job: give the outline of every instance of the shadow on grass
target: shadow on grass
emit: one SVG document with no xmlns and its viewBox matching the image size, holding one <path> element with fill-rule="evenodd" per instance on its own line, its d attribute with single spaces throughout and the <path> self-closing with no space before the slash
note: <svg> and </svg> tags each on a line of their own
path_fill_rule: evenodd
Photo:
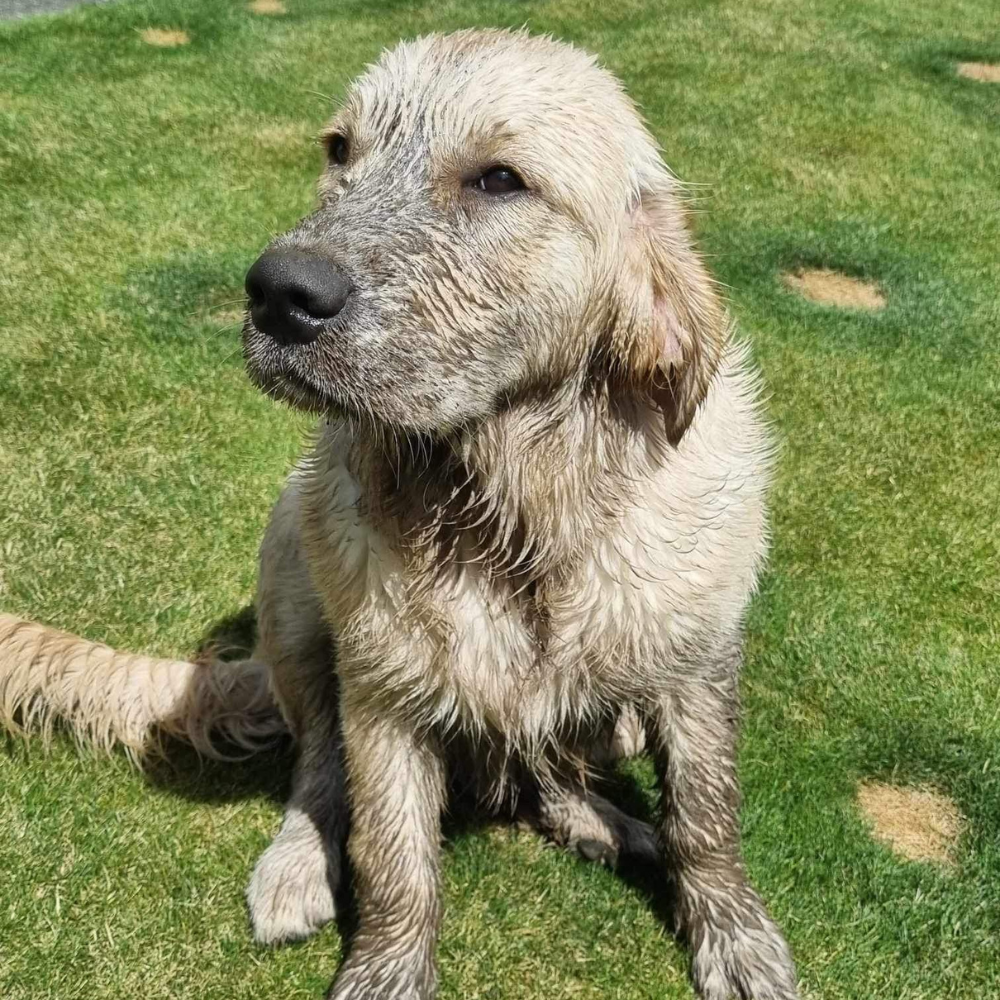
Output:
<svg viewBox="0 0 1000 1000">
<path fill-rule="evenodd" d="M 163 740 L 163 753 L 148 764 L 144 772 L 151 783 L 175 796 L 202 803 L 223 803 L 263 797 L 282 807 L 289 794 L 295 753 L 291 738 L 284 738 L 275 746 L 249 756 L 234 746 L 231 761 L 202 758 L 192 747 L 177 739 Z M 256 620 L 253 606 L 248 606 L 214 624 L 196 645 L 196 658 L 219 656 L 227 661 L 250 657 L 256 638 Z M 513 810 L 507 819 L 481 807 L 473 789 L 455 784 L 451 790 L 448 810 L 443 822 L 443 839 L 447 845 L 505 822 L 514 825 L 525 813 Z M 631 761 L 599 781 L 599 792 L 631 816 L 650 822 L 654 811 L 643 763 Z M 660 867 L 626 857 L 621 859 L 616 874 L 640 895 L 667 927 L 672 928 L 673 903 L 668 882 Z M 344 941 L 350 941 L 358 924 L 350 870 L 347 864 L 344 878 L 336 880 L 337 914 L 336 923 Z"/>
<path fill-rule="evenodd" d="M 666 876 L 664 865 L 626 856 L 619 863 L 615 873 L 641 897 L 670 933 L 674 933 L 675 898 L 671 882 Z M 603 782 L 600 791 L 606 798 L 630 816 L 655 825 L 658 811 L 650 795 L 648 784 L 638 772 L 649 761 L 645 756 L 625 762 Z"/>
</svg>

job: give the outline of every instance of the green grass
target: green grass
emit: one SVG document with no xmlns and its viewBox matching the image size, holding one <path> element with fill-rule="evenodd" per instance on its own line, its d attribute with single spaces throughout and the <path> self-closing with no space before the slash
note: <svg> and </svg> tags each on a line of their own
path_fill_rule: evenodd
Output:
<svg viewBox="0 0 1000 1000">
<path fill-rule="evenodd" d="M 0 28 L 0 607 L 117 644 L 166 654 L 188 651 L 252 595 L 255 548 L 277 489 L 301 442 L 304 420 L 256 395 L 242 375 L 235 319 L 243 272 L 265 241 L 308 210 L 321 153 L 311 143 L 334 93 L 384 46 L 404 35 L 459 26 L 527 23 L 597 50 L 639 99 L 677 174 L 697 184 L 699 237 L 764 370 L 783 450 L 773 498 L 775 537 L 771 567 L 751 613 L 743 755 L 745 849 L 752 876 L 789 936 L 808 998 L 929 1000 L 1000 997 L 1000 241 L 1000 87 L 955 78 L 957 60 L 1000 61 L 996 0 L 806 0 L 377 3 L 287 0 L 288 15 L 264 19 L 222 0 L 157 0 L 86 9 Z M 12 743 L 0 756 L 0 996 L 16 999 L 321 997 L 341 954 L 336 926 L 302 946 L 268 951 L 251 944 L 241 894 L 253 861 L 276 827 L 289 759 L 278 754 L 243 766 L 199 768 L 186 756 L 144 778 L 123 762 L 82 758 L 66 740 L 48 754 Z M 444 870 L 447 912 L 440 951 L 443 1000 L 690 998 L 685 954 L 662 928 L 662 901 L 649 886 L 588 867 L 511 830 L 460 829 L 450 838 Z M 861 779 L 933 785 L 956 801 L 968 820 L 951 869 L 902 861 L 873 840 L 852 803 Z M 815 263 L 878 280 L 889 298 L 883 312 L 863 314 L 813 306 L 782 288 L 781 271 Z M 147 26 L 187 30 L 189 46 L 154 50 L 137 33 Z M 642 764 L 629 772 L 648 801 L 652 776 Z"/>
</svg>

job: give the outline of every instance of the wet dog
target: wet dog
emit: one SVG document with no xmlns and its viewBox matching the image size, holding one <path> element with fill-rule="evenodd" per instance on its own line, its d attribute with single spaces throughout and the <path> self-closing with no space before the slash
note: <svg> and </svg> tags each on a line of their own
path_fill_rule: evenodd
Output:
<svg viewBox="0 0 1000 1000">
<path fill-rule="evenodd" d="M 576 48 L 524 33 L 470 31 L 408 42 L 387 53 L 356 82 L 326 132 L 327 161 L 316 211 L 269 247 L 246 276 L 249 307 L 243 338 L 248 371 L 264 392 L 322 415 L 316 439 L 276 506 L 262 549 L 258 599 L 259 649 L 247 664 L 195 666 L 128 657 L 7 618 L 0 621 L 0 703 L 7 718 L 62 715 L 100 741 L 122 740 L 140 751 L 149 726 L 165 727 L 207 746 L 209 729 L 224 717 L 233 736 L 251 741 L 287 723 L 300 745 L 292 794 L 279 835 L 257 865 L 248 893 L 256 935 L 266 942 L 304 936 L 332 917 L 350 803 L 349 849 L 359 906 L 359 928 L 329 994 L 335 1000 L 425 1000 L 435 993 L 440 821 L 449 775 L 460 769 L 490 805 L 522 797 L 546 832 L 589 857 L 655 859 L 672 886 L 679 929 L 692 947 L 694 983 L 705 998 L 789 999 L 798 996 L 788 947 L 744 874 L 739 841 L 735 754 L 743 616 L 765 553 L 769 442 L 758 408 L 755 376 L 691 239 L 677 184 L 619 82 Z M 656 830 L 626 816 L 594 792 L 587 773 L 612 745 L 634 749 L 643 737 L 657 762 L 664 806 Z"/>
</svg>

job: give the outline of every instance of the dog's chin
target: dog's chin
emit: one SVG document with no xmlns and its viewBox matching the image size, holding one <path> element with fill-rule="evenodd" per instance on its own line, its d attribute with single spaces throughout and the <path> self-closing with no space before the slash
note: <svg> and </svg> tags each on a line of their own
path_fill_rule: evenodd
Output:
<svg viewBox="0 0 1000 1000">
<path fill-rule="evenodd" d="M 248 360 L 246 368 L 251 382 L 262 392 L 271 398 L 308 413 L 324 414 L 339 410 L 337 403 L 324 392 L 297 373 L 283 367 L 259 366 Z"/>
<path fill-rule="evenodd" d="M 311 413 L 326 413 L 335 407 L 326 393 L 293 367 L 288 357 L 275 350 L 256 329 L 248 315 L 243 330 L 243 338 L 245 369 L 252 384 L 265 395 L 300 410 Z"/>
<path fill-rule="evenodd" d="M 464 419 L 443 419 L 433 412 L 421 414 L 415 407 L 402 418 L 399 405 L 380 406 L 373 401 L 371 405 L 360 405 L 355 395 L 335 383 L 322 382 L 312 377 L 306 364 L 292 352 L 277 350 L 261 336 L 249 320 L 244 329 L 244 351 L 245 367 L 250 381 L 265 395 L 301 411 L 379 428 L 381 433 L 397 436 L 416 435 L 425 438 L 446 437 L 458 427 L 467 423 Z"/>
<path fill-rule="evenodd" d="M 326 414 L 338 408 L 332 400 L 319 390 L 299 380 L 293 376 L 287 376 L 279 380 L 270 395 L 275 398 L 305 412 L 317 414 Z"/>
</svg>

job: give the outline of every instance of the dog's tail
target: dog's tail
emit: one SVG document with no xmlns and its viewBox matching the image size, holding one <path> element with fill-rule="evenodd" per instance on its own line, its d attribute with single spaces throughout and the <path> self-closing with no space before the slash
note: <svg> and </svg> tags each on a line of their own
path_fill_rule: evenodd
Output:
<svg viewBox="0 0 1000 1000">
<path fill-rule="evenodd" d="M 230 758 L 258 751 L 288 731 L 269 688 L 267 665 L 255 660 L 190 662 L 117 652 L 112 648 L 5 614 L 0 614 L 0 727 L 16 733 L 39 732 L 47 739 L 58 722 L 66 726 L 80 741 L 108 751 L 122 745 L 137 764 L 159 750 L 162 737 L 180 738 L 206 757 Z"/>
</svg>

